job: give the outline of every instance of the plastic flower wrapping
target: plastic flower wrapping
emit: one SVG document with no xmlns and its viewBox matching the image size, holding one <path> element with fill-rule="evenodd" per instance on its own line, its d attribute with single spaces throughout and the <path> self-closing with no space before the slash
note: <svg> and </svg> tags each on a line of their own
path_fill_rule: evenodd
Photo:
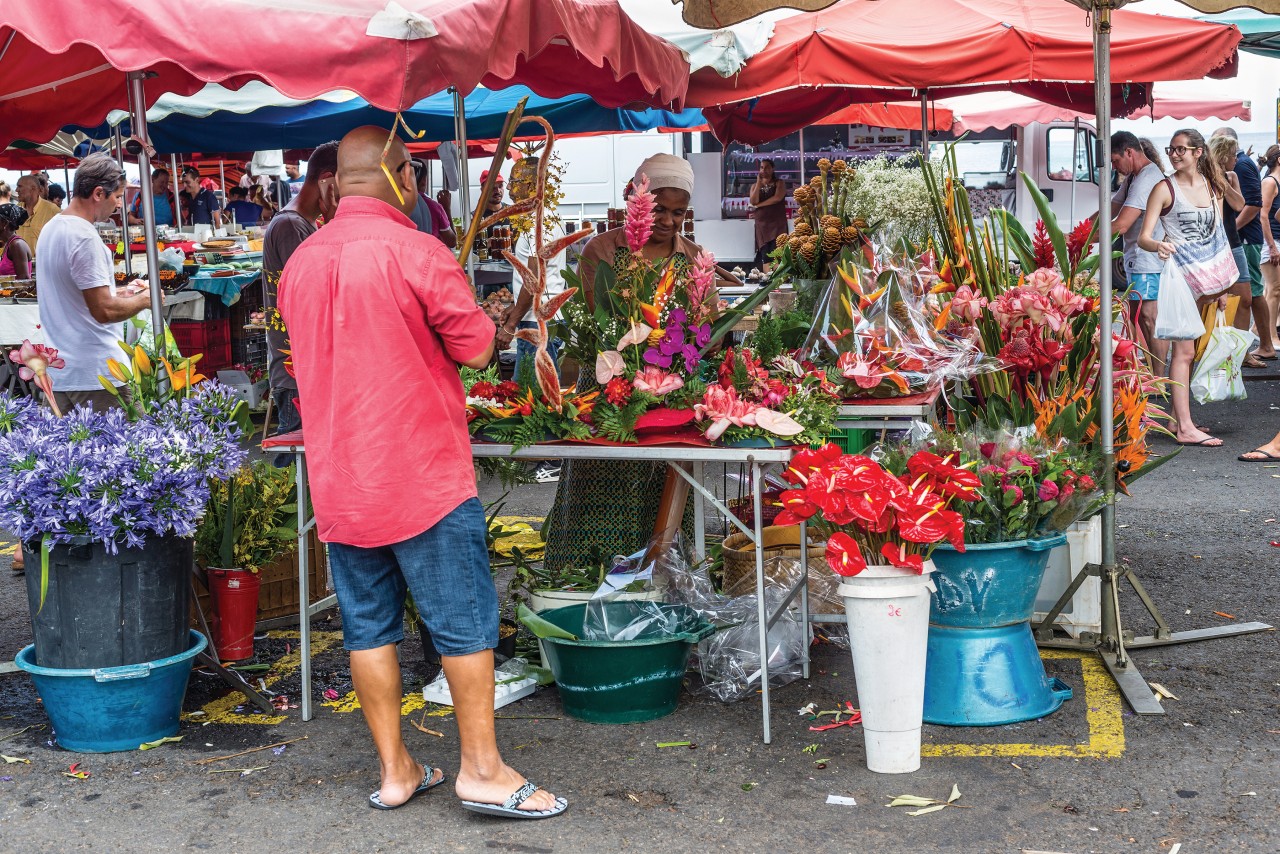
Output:
<svg viewBox="0 0 1280 854">
<path fill-rule="evenodd" d="M 929 257 L 916 258 L 904 253 L 878 257 L 869 245 L 859 254 L 845 252 L 819 306 L 812 328 L 802 351 L 804 359 L 827 367 L 827 376 L 845 399 L 902 397 L 917 394 L 949 381 L 964 380 L 997 367 L 995 360 L 984 357 L 971 334 L 947 334 L 936 328 L 937 304 L 930 301 Z"/>
<path fill-rule="evenodd" d="M 784 509 L 775 520 L 776 525 L 807 523 L 826 537 L 826 561 L 837 575 L 854 576 L 871 564 L 890 565 L 921 573 L 933 547 L 945 540 L 962 552 L 965 547 L 965 522 L 955 505 L 978 500 L 981 481 L 974 472 L 934 453 L 919 450 L 904 460 L 878 462 L 862 454 L 843 454 L 838 446 L 831 443 L 817 450 L 799 451 L 782 476 L 794 487 L 780 494 Z"/>
<path fill-rule="evenodd" d="M 215 382 L 205 382 L 190 396 L 166 402 L 131 422 L 120 408 L 99 412 L 81 406 L 61 418 L 30 401 L 0 394 L 0 501 L 0 525 L 26 542 L 44 537 L 52 544 L 69 542 L 73 537 L 86 536 L 114 554 L 120 547 L 141 548 L 149 535 L 193 536 L 209 497 L 208 479 L 230 477 L 242 464 L 247 454 L 240 444 L 241 430 L 234 416 L 240 402 L 232 390 Z"/>
</svg>

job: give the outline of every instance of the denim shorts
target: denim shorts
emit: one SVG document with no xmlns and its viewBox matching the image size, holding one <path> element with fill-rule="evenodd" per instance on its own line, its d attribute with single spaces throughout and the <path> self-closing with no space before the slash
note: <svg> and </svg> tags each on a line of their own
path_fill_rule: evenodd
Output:
<svg viewBox="0 0 1280 854">
<path fill-rule="evenodd" d="M 462 656 L 494 648 L 498 639 L 498 598 L 489 565 L 484 511 L 477 497 L 464 502 L 428 530 L 408 540 L 379 548 L 365 548 L 335 543 L 329 544 L 330 568 L 342 615 L 345 649 L 352 651 L 370 650 L 403 640 L 403 613 L 406 590 L 411 594 L 438 651 L 445 656 Z"/>
<path fill-rule="evenodd" d="M 1243 246 L 1231 248 L 1232 254 L 1236 264 L 1238 273 L 1235 283 L 1250 283 L 1251 281 L 1248 261 L 1246 252 Z"/>
<path fill-rule="evenodd" d="M 1159 289 L 1160 273 L 1129 273 L 1130 279 L 1129 299 L 1153 301 L 1157 299 Z"/>
</svg>

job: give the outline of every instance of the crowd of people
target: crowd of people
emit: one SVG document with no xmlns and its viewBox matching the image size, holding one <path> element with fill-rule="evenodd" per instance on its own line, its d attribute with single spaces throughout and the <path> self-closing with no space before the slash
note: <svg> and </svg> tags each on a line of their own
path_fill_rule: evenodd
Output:
<svg viewBox="0 0 1280 854">
<path fill-rule="evenodd" d="M 1171 380 L 1172 432 L 1180 445 L 1218 448 L 1224 443 L 1196 425 L 1190 411 L 1190 379 L 1197 348 L 1194 340 L 1165 341 L 1157 337 L 1158 305 L 1162 276 L 1169 259 L 1186 280 L 1202 312 L 1212 304 L 1224 312 L 1233 309 L 1228 321 L 1238 329 L 1255 331 L 1260 344 L 1244 361 L 1245 368 L 1259 369 L 1278 358 L 1275 348 L 1280 292 L 1280 145 L 1273 145 L 1255 161 L 1249 152 L 1241 151 L 1234 129 L 1222 126 L 1207 141 L 1197 129 L 1177 130 L 1164 150 L 1169 166 L 1150 141 L 1123 130 L 1112 135 L 1112 163 L 1122 182 L 1112 201 L 1112 233 L 1120 236 L 1123 247 L 1123 288 L 1127 288 L 1131 319 L 1158 375 L 1166 371 Z M 1241 461 L 1266 461 L 1280 458 L 1279 435 L 1270 445 L 1239 455 Z"/>
</svg>

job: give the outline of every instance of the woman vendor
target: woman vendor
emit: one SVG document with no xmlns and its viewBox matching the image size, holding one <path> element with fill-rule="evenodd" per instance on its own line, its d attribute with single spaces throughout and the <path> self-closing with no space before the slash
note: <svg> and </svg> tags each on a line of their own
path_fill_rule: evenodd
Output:
<svg viewBox="0 0 1280 854">
<path fill-rule="evenodd" d="M 546 542 L 544 567 L 553 574 L 567 567 L 580 568 L 608 566 L 614 555 L 628 555 L 644 549 L 654 536 L 667 476 L 667 465 L 661 462 L 585 461 L 565 463 L 554 506 L 543 529 Z M 681 157 L 660 153 L 645 160 L 636 172 L 635 181 L 646 175 L 655 198 L 652 233 L 640 253 L 653 263 L 670 259 L 679 271 L 691 265 L 702 249 L 682 236 L 682 227 L 691 199 L 694 178 L 691 166 Z M 615 265 L 629 254 L 624 228 L 616 228 L 592 238 L 583 250 L 578 271 L 585 297 L 592 296 L 596 271 L 600 264 Z M 732 284 L 738 281 L 718 266 L 717 275 Z M 594 385 L 593 378 L 583 374 L 578 387 Z"/>
<path fill-rule="evenodd" d="M 758 175 L 750 192 L 750 202 L 753 207 L 756 255 L 753 262 L 762 270 L 769 262 L 769 253 L 775 249 L 777 237 L 788 232 L 787 207 L 787 183 L 775 177 L 773 160 L 765 158 L 760 161 Z"/>
</svg>

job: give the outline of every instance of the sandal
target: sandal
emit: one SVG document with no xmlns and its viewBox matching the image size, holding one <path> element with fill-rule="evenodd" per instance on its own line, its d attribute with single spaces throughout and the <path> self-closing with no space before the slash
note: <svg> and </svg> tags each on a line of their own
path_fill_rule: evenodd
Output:
<svg viewBox="0 0 1280 854">
<path fill-rule="evenodd" d="M 567 799 L 557 796 L 554 808 L 539 811 L 518 809 L 522 804 L 540 788 L 527 780 L 524 785 L 514 792 L 501 804 L 484 803 L 465 800 L 461 801 L 463 807 L 473 812 L 509 818 L 528 819 L 541 819 L 561 814 L 568 808 Z"/>
<path fill-rule="evenodd" d="M 414 790 L 403 803 L 395 805 L 388 805 L 383 803 L 380 796 L 381 790 L 373 792 L 368 798 L 370 806 L 376 809 L 387 811 L 400 808 L 422 794 L 444 783 L 447 776 L 442 772 L 439 780 L 431 782 L 436 770 L 424 764 L 424 775 L 422 783 Z"/>
<path fill-rule="evenodd" d="M 1242 361 L 1242 367 L 1249 369 L 1265 369 L 1267 366 L 1262 358 L 1254 355 L 1249 355 Z"/>
</svg>

